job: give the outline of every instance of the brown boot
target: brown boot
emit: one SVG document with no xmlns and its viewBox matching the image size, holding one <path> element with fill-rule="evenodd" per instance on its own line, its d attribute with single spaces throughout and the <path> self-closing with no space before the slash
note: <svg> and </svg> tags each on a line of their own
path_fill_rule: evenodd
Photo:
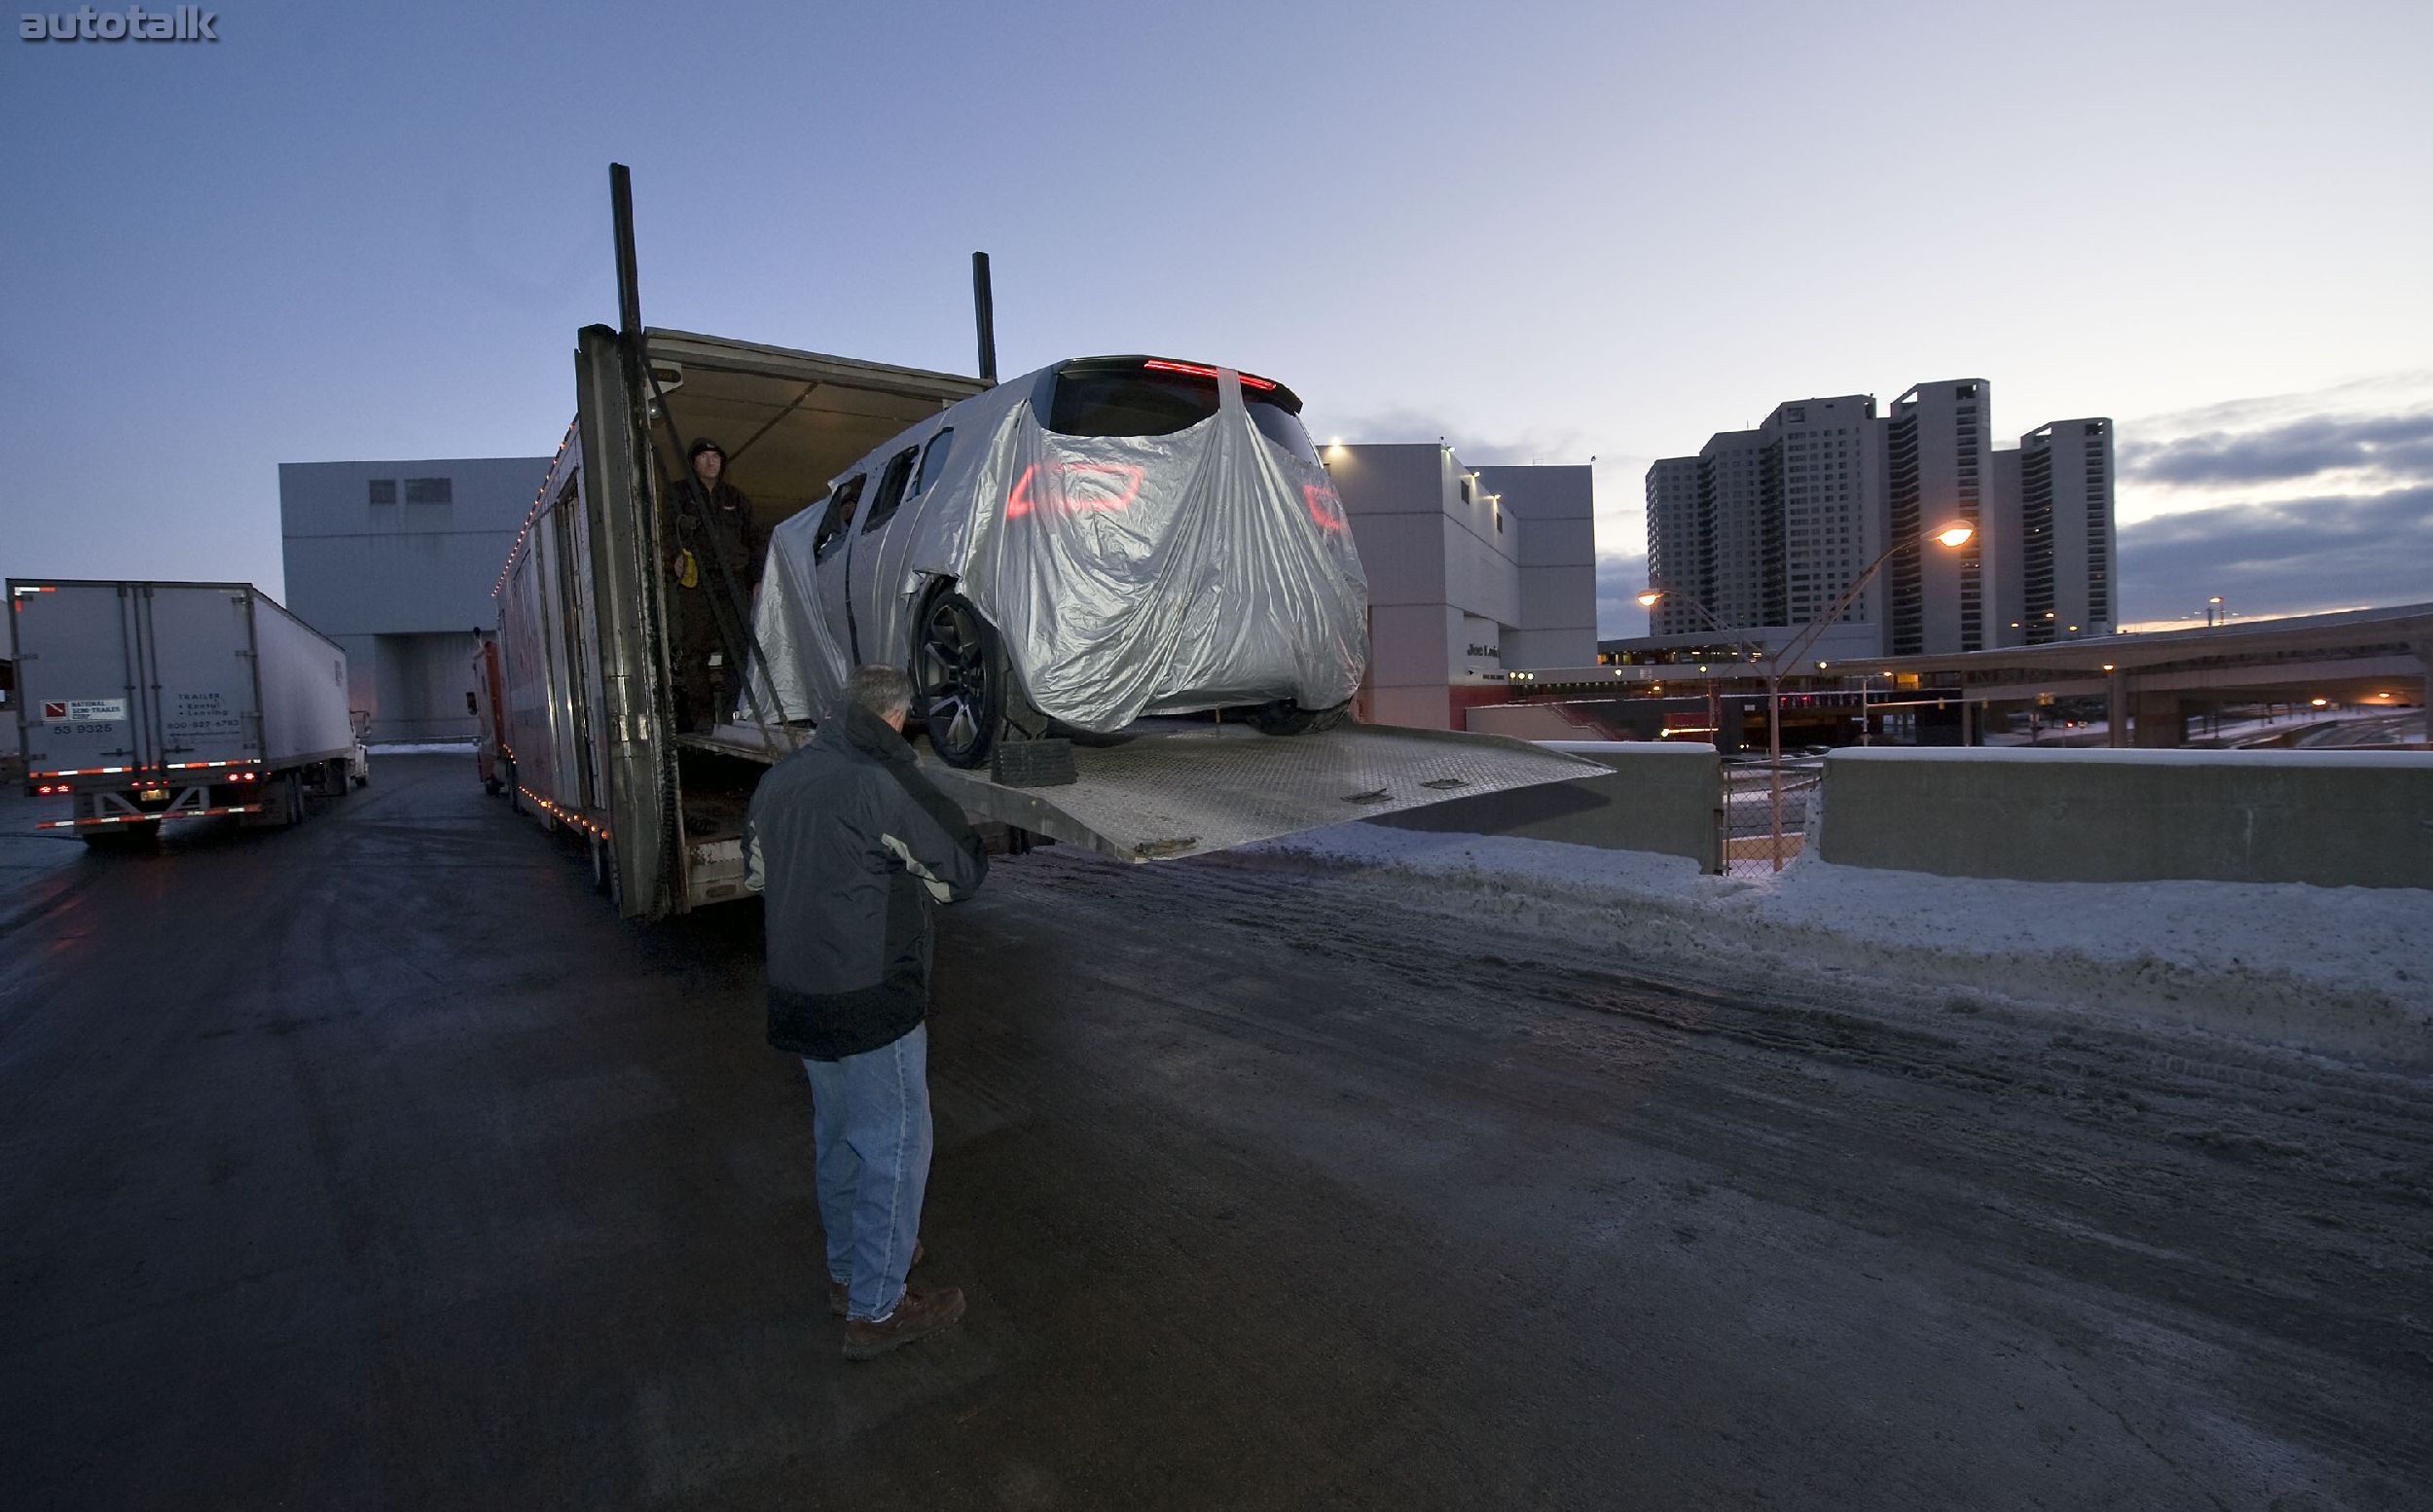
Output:
<svg viewBox="0 0 2433 1512">
<path fill-rule="evenodd" d="M 842 1318 L 849 1316 L 849 1288 L 847 1284 L 830 1279 L 829 1284 L 829 1308 L 832 1315 Z M 920 1266 L 926 1254 L 925 1244 L 917 1239 L 912 1257 L 908 1265 L 908 1272 Z"/>
<path fill-rule="evenodd" d="M 888 1318 L 876 1321 L 850 1319 L 846 1322 L 843 1354 L 847 1360 L 867 1360 L 953 1324 L 964 1314 L 965 1299 L 960 1288 L 950 1286 L 932 1290 L 908 1286 L 905 1294 Z"/>
</svg>

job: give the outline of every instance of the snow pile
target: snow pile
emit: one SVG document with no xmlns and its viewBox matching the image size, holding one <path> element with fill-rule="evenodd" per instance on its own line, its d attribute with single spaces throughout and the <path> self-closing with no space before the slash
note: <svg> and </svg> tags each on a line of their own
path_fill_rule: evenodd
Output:
<svg viewBox="0 0 2433 1512">
<path fill-rule="evenodd" d="M 1637 954 L 1737 961 L 1792 977 L 1870 977 L 1907 986 L 1963 989 L 1977 996 L 2189 1025 L 2380 1061 L 2433 1065 L 2433 896 L 2419 890 L 2215 882 L 2052 883 L 1959 878 L 1832 865 L 1804 855 L 1777 875 L 1707 877 L 1689 859 L 1512 838 L 1415 832 L 1354 824 L 1265 843 L 1253 850 L 1295 855 L 1365 875 L 1408 907 L 1446 909 L 1623 959 Z"/>
</svg>

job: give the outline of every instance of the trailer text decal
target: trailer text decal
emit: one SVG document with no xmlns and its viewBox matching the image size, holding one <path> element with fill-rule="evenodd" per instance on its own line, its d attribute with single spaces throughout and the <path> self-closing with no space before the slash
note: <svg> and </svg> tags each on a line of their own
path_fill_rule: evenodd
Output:
<svg viewBox="0 0 2433 1512">
<path fill-rule="evenodd" d="M 43 720 L 48 723 L 72 725 L 123 721 L 127 718 L 127 701 L 123 699 L 45 701 L 43 704 Z"/>
</svg>

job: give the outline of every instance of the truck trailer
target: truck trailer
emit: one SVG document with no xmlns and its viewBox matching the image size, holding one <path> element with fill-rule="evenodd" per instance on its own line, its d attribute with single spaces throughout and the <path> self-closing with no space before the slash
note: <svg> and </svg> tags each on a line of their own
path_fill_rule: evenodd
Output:
<svg viewBox="0 0 2433 1512">
<path fill-rule="evenodd" d="M 150 841 L 170 821 L 235 814 L 250 825 L 288 826 L 305 819 L 308 797 L 343 795 L 362 757 L 350 713 L 345 652 L 256 588 L 246 584 L 13 579 L 8 582 L 12 644 L 21 686 L 17 721 L 28 793 L 67 799 L 68 817 L 40 821 L 40 829 L 72 830 L 90 844 Z"/>
</svg>

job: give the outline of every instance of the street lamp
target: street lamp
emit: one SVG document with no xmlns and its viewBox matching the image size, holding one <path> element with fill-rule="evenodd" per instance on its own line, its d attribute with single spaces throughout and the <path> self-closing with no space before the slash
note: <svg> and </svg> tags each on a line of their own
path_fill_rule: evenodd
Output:
<svg viewBox="0 0 2433 1512">
<path fill-rule="evenodd" d="M 2209 595 L 2206 617 L 2206 624 L 2209 629 L 2219 623 L 2226 623 L 2227 613 L 2224 607 L 2225 600 L 2222 595 Z"/>
<path fill-rule="evenodd" d="M 1823 615 L 1810 623 L 1782 649 L 1765 658 L 1769 706 L 1769 768 L 1774 871 L 1782 870 L 1782 795 L 1780 719 L 1782 668 L 1798 662 L 1829 626 L 1834 624 L 1894 555 L 1919 549 L 1928 537 L 1950 550 L 1966 545 L 1976 534 L 1974 527 L 1954 522 L 1926 537 L 1902 540 L 1886 548 L 1858 575 Z M 1652 587 L 1637 598 L 1647 608 L 1670 593 L 1689 603 L 1720 631 L 1739 641 L 1752 660 L 1760 659 L 1738 632 L 1723 625 L 1705 605 L 1692 595 Z"/>
</svg>

